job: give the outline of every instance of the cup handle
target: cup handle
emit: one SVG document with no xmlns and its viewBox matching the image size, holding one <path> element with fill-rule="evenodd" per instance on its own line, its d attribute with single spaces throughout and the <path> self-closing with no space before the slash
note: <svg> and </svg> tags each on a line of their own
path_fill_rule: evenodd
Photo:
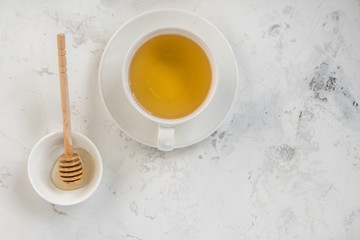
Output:
<svg viewBox="0 0 360 240">
<path fill-rule="evenodd" d="M 169 151 L 173 150 L 174 146 L 174 127 L 172 126 L 163 126 L 159 125 L 158 129 L 157 146 L 159 150 L 164 151 Z"/>
</svg>

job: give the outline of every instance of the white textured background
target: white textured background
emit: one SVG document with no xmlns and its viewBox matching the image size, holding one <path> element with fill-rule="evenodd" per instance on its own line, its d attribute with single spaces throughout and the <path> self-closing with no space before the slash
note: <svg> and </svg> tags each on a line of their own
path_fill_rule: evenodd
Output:
<svg viewBox="0 0 360 240">
<path fill-rule="evenodd" d="M 360 239 L 360 0 L 312 0 L 300 1 L 232 0 L 194 1 L 190 0 L 76 1 L 22 1 L 0 0 L 0 239 L 62 239 L 180 240 L 223 239 L 230 240 L 253 239 Z M 209 20 L 222 31 L 232 45 L 239 67 L 239 93 L 229 118 L 221 128 L 204 141 L 193 146 L 167 153 L 139 144 L 120 131 L 104 110 L 97 88 L 97 74 L 100 57 L 109 38 L 126 20 L 145 11 L 165 7 L 177 8 L 191 11 Z M 56 35 L 59 31 L 66 33 L 68 65 L 73 130 L 83 133 L 96 143 L 103 157 L 104 173 L 101 184 L 93 196 L 81 204 L 69 207 L 54 206 L 41 199 L 32 188 L 26 174 L 27 159 L 34 144 L 45 134 L 61 128 L 61 117 L 57 62 Z"/>
</svg>

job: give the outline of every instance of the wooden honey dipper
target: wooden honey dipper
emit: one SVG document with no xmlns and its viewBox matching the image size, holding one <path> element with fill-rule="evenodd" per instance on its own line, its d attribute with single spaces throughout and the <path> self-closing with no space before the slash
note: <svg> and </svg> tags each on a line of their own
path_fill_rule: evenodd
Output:
<svg viewBox="0 0 360 240">
<path fill-rule="evenodd" d="M 65 39 L 65 34 L 58 34 L 57 37 L 58 59 L 59 70 L 60 86 L 61 95 L 62 117 L 63 127 L 64 145 L 65 153 L 59 157 L 59 173 L 60 177 L 64 182 L 69 184 L 77 182 L 81 180 L 83 172 L 82 167 L 82 163 L 80 159 L 78 154 L 73 152 L 72 137 L 71 131 L 70 114 L 69 100 L 68 85 L 66 62 Z"/>
</svg>

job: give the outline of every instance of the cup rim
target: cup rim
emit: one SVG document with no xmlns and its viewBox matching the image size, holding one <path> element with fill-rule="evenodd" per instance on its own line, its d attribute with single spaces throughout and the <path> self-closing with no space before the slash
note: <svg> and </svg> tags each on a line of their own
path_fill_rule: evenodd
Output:
<svg viewBox="0 0 360 240">
<path fill-rule="evenodd" d="M 165 27 L 151 30 L 145 33 L 138 38 L 131 46 L 125 55 L 122 67 L 122 86 L 126 96 L 131 105 L 141 114 L 152 121 L 164 126 L 172 126 L 180 124 L 190 120 L 197 116 L 208 106 L 212 99 L 215 93 L 217 87 L 218 81 L 218 76 L 217 63 L 210 49 L 204 40 L 196 34 L 188 30 L 182 28 L 176 27 Z M 208 93 L 206 97 L 200 105 L 192 112 L 184 117 L 172 119 L 162 118 L 153 115 L 145 110 L 136 100 L 132 93 L 130 88 L 128 79 L 129 67 L 132 59 L 134 55 L 143 43 L 144 43 L 150 39 L 163 34 L 177 34 L 188 38 L 196 42 L 202 49 L 207 56 L 210 63 L 212 75 L 211 78 L 211 85 Z"/>
</svg>

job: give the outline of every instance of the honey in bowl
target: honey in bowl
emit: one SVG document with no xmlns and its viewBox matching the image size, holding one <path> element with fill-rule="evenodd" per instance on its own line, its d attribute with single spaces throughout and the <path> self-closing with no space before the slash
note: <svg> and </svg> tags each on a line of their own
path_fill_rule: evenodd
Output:
<svg viewBox="0 0 360 240">
<path fill-rule="evenodd" d="M 211 65 L 207 55 L 201 46 L 190 38 L 177 34 L 163 34 L 151 38 L 141 45 L 135 53 L 131 60 L 129 68 L 129 86 L 134 97 L 140 106 L 147 112 L 157 117 L 165 119 L 175 119 L 184 117 L 195 111 L 204 101 L 209 93 L 212 82 L 212 74 Z"/>
<path fill-rule="evenodd" d="M 91 155 L 86 150 L 79 148 L 77 148 L 73 151 L 78 154 L 82 163 L 83 173 L 81 180 L 77 182 L 69 183 L 64 182 L 60 177 L 59 170 L 58 166 L 59 162 L 57 159 L 56 162 L 55 162 L 50 175 L 52 182 L 55 186 L 56 187 L 63 190 L 73 190 L 81 188 L 85 186 L 92 180 L 94 173 L 94 161 Z"/>
</svg>

